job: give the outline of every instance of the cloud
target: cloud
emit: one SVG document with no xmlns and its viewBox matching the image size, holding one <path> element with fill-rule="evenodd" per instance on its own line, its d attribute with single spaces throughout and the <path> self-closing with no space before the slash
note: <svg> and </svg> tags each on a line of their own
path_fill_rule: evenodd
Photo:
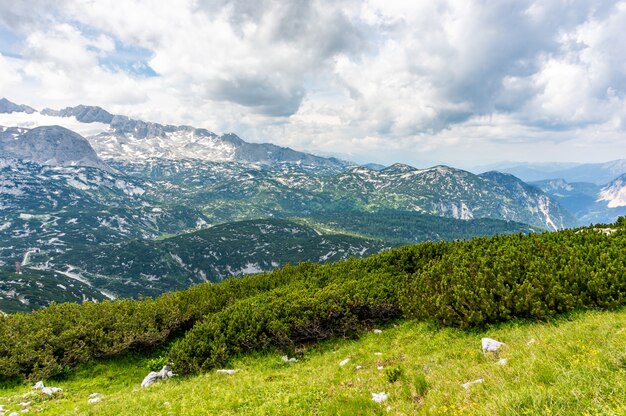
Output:
<svg viewBox="0 0 626 416">
<path fill-rule="evenodd" d="M 626 33 L 626 2 L 593 0 L 444 0 L 439 2 L 382 0 L 295 1 L 193 0 L 166 2 L 155 0 L 113 1 L 62 0 L 53 3 L 33 2 L 0 2 L 0 25 L 11 34 L 12 48 L 19 48 L 19 57 L 0 56 L 3 72 L 0 95 L 34 106 L 62 106 L 80 103 L 100 105 L 112 111 L 167 123 L 185 123 L 222 131 L 234 131 L 251 140 L 274 142 L 316 152 L 345 154 L 360 160 L 419 162 L 473 159 L 482 162 L 514 156 L 538 158 L 543 151 L 555 158 L 572 159 L 626 157 L 620 139 L 626 126 Z M 566 150 L 554 154 L 557 145 Z"/>
</svg>

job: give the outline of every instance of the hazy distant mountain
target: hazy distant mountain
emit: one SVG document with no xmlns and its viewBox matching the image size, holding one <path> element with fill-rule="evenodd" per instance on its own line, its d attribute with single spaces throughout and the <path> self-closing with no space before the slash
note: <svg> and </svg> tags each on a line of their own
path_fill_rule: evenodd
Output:
<svg viewBox="0 0 626 416">
<path fill-rule="evenodd" d="M 379 171 L 385 169 L 386 166 L 384 165 L 379 164 L 375 163 L 365 163 L 367 164 L 363 164 L 362 166 L 367 168 L 373 170 Z"/>
<path fill-rule="evenodd" d="M 24 105 L 19 105 L 14 103 L 10 101 L 5 98 L 0 98 L 0 113 L 4 113 L 23 112 L 31 114 L 37 111 L 31 107 Z"/>
<path fill-rule="evenodd" d="M 587 182 L 602 185 L 607 183 L 622 174 L 626 173 L 626 159 L 620 159 L 603 163 L 575 164 L 553 163 L 509 163 L 494 165 L 490 167 L 490 169 L 512 174 L 526 182 L 532 182 L 553 179 L 563 179 L 567 182 L 571 183 L 576 182 Z"/>
<path fill-rule="evenodd" d="M 613 223 L 619 216 L 626 215 L 626 175 L 622 175 L 603 187 L 592 183 L 579 182 L 569 183 L 562 179 L 558 179 L 533 182 L 532 184 L 540 188 L 563 206 L 576 217 L 579 224 L 586 225 L 593 223 Z"/>
<path fill-rule="evenodd" d="M 585 164 L 562 171 L 558 177 L 565 179 L 572 182 L 592 182 L 598 184 L 604 184 L 625 173 L 626 173 L 626 159 L 620 159 L 603 163 Z"/>
<path fill-rule="evenodd" d="M 70 107 L 60 110 L 55 110 L 47 108 L 41 111 L 41 114 L 46 115 L 62 117 L 69 117 L 74 116 L 78 121 L 86 123 L 99 122 L 109 124 L 113 119 L 113 115 L 100 107 L 94 106 L 89 106 L 79 105 L 75 107 Z"/>
</svg>

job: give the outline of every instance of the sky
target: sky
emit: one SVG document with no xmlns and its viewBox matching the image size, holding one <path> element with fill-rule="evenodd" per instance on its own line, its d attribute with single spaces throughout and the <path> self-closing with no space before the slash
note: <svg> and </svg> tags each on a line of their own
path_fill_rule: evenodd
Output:
<svg viewBox="0 0 626 416">
<path fill-rule="evenodd" d="M 0 0 L 0 97 L 38 109 L 97 104 L 111 112 L 154 122 L 191 125 L 219 132 L 233 132 L 250 142 L 269 142 L 323 155 L 336 155 L 356 162 L 405 163 L 420 167 L 439 163 L 467 167 L 509 161 L 548 162 L 599 162 L 626 157 L 626 1 L 592 0 L 500 0 L 496 1 L 434 0 L 231 1 L 209 0 L 55 0 Z"/>
</svg>

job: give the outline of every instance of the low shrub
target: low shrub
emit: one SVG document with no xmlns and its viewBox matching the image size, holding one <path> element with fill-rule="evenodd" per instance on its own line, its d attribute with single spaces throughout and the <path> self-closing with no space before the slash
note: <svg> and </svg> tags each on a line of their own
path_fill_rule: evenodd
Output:
<svg viewBox="0 0 626 416">
<path fill-rule="evenodd" d="M 388 382 L 390 383 L 394 383 L 401 379 L 403 377 L 404 373 L 402 367 L 398 366 L 394 367 L 393 367 L 385 369 L 385 376 Z"/>
<path fill-rule="evenodd" d="M 330 284 L 323 288 L 314 290 L 306 289 L 292 290 L 288 287 L 279 289 L 241 301 L 217 314 L 209 316 L 187 333 L 185 337 L 171 348 L 170 358 L 177 372 L 187 373 L 207 370 L 224 364 L 232 357 L 247 351 L 264 349 L 272 347 L 287 351 L 297 344 L 313 342 L 332 337 L 352 337 L 376 323 L 400 316 L 394 289 L 395 281 L 388 276 L 375 276 L 371 278 Z"/>
<path fill-rule="evenodd" d="M 411 275 L 406 276 L 400 299 L 401 308 L 407 317 L 435 321 L 443 325 L 467 328 L 518 318 L 533 319 L 545 319 L 561 313 L 581 308 L 613 308 L 623 305 L 626 299 L 626 240 L 623 227 L 611 236 L 589 229 L 583 229 L 577 232 L 570 230 L 526 236 L 499 236 L 491 239 L 479 238 L 464 242 L 455 243 L 454 250 L 449 250 L 439 258 L 431 259 L 428 264 Z"/>
</svg>

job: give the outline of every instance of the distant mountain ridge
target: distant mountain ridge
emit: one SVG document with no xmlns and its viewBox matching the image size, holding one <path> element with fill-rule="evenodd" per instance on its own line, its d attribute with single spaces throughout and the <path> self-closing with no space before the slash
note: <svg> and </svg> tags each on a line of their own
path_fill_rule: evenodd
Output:
<svg viewBox="0 0 626 416">
<path fill-rule="evenodd" d="M 545 180 L 531 183 L 556 200 L 575 216 L 581 225 L 588 225 L 594 223 L 614 223 L 618 217 L 626 214 L 626 173 L 603 186 L 587 182 L 574 182 L 570 183 L 562 179 Z"/>
<path fill-rule="evenodd" d="M 395 164 L 379 171 L 375 171 L 364 167 L 353 168 L 334 177 L 324 178 L 323 189 L 336 195 L 353 200 L 366 211 L 383 208 L 405 210 L 460 219 L 485 218 L 495 218 L 511 220 L 555 230 L 573 225 L 576 221 L 562 207 L 538 189 L 528 185 L 511 175 L 494 172 L 477 175 L 470 172 L 441 165 L 425 169 L 419 169 L 403 164 Z"/>
<path fill-rule="evenodd" d="M 284 163 L 295 163 L 314 169 L 328 169 L 332 171 L 340 171 L 353 164 L 339 159 L 322 157 L 267 143 L 248 143 L 232 133 L 218 135 L 206 129 L 182 125 L 178 126 L 162 124 L 133 119 L 122 115 L 115 115 L 98 106 L 79 105 L 58 110 L 47 108 L 41 111 L 42 115 L 65 118 L 72 117 L 82 123 L 101 123 L 109 126 L 108 130 L 86 137 L 100 158 L 132 161 L 158 158 L 165 159 L 197 159 L 224 162 L 228 161 L 263 164 Z M 5 99 L 7 108 L 13 111 L 36 111 L 30 107 L 18 106 Z"/>
<path fill-rule="evenodd" d="M 0 113 L 4 113 L 23 112 L 30 114 L 36 112 L 36 110 L 26 105 L 19 105 L 14 103 L 10 101 L 5 98 L 0 98 Z"/>
<path fill-rule="evenodd" d="M 555 163 L 505 163 L 492 166 L 491 169 L 506 173 L 510 173 L 526 182 L 534 182 L 553 179 L 562 179 L 569 183 L 580 182 L 585 182 L 594 183 L 597 185 L 604 185 L 626 172 L 626 159 L 617 159 L 612 161 L 600 163 L 571 164 Z"/>
<path fill-rule="evenodd" d="M 99 122 L 109 124 L 113 121 L 114 116 L 100 107 L 92 106 L 79 105 L 75 107 L 67 107 L 61 110 L 55 110 L 48 108 L 42 109 L 41 114 L 46 115 L 62 117 L 69 117 L 74 116 L 79 121 L 86 123 Z"/>
</svg>

